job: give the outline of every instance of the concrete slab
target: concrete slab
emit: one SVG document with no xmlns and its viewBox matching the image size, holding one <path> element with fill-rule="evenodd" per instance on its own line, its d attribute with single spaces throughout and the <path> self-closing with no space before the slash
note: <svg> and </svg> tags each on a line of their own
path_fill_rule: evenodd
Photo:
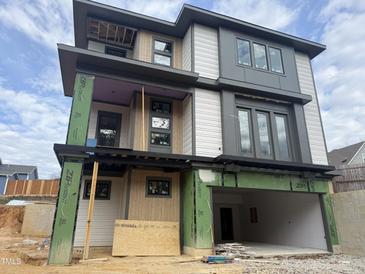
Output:
<svg viewBox="0 0 365 274">
<path fill-rule="evenodd" d="M 285 257 L 292 256 L 301 256 L 322 255 L 332 254 L 326 250 L 310 248 L 306 248 L 293 246 L 279 245 L 265 243 L 253 242 L 243 242 L 243 245 L 248 248 L 245 254 L 250 255 L 254 257 L 274 257 L 281 256 Z"/>
</svg>

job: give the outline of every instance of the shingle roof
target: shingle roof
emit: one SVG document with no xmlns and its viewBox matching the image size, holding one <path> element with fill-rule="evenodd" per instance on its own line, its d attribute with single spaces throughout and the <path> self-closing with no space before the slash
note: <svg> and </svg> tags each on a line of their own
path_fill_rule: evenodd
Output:
<svg viewBox="0 0 365 274">
<path fill-rule="evenodd" d="M 1 165 L 0 166 L 0 175 L 12 175 L 16 173 L 24 173 L 28 174 L 33 172 L 33 171 L 38 168 L 36 166 L 22 165 L 3 164 Z"/>
<path fill-rule="evenodd" d="M 332 151 L 328 153 L 328 157 L 330 165 L 333 165 L 337 167 L 340 165 L 347 165 L 354 156 L 356 153 L 362 146 L 365 142 L 365 141 L 363 141 L 358 143 L 351 145 L 338 149 L 332 150 Z"/>
</svg>

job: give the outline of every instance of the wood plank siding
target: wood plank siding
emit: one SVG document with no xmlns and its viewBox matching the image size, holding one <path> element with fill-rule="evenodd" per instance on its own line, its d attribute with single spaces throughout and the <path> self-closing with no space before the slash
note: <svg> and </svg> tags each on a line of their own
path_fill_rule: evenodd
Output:
<svg viewBox="0 0 365 274">
<path fill-rule="evenodd" d="M 200 74 L 200 76 L 215 79 L 219 78 L 218 39 L 218 33 L 216 29 L 197 24 L 194 24 L 193 28 L 194 34 L 193 42 L 194 44 L 194 71 Z"/>
<path fill-rule="evenodd" d="M 297 52 L 295 54 L 299 81 L 301 93 L 313 96 L 312 97 L 312 101 L 304 106 L 304 111 L 308 133 L 311 154 L 312 156 L 312 162 L 315 164 L 321 164 L 326 165 L 328 164 L 325 141 L 322 126 L 319 107 L 317 97 L 310 61 L 307 55 Z"/>
<path fill-rule="evenodd" d="M 177 172 L 167 173 L 156 170 L 150 170 L 134 169 L 132 173 L 128 219 L 133 220 L 171 221 L 180 221 L 180 182 L 180 174 Z M 171 179 L 171 197 L 146 197 L 146 182 L 148 176 L 156 177 L 169 178 Z"/>
<path fill-rule="evenodd" d="M 194 102 L 195 106 L 195 128 L 196 138 L 195 142 L 196 148 L 196 155 L 201 156 L 215 157 L 223 153 L 222 144 L 222 136 L 221 113 L 221 109 L 220 94 L 219 92 L 196 88 L 195 91 L 195 98 Z"/>
<path fill-rule="evenodd" d="M 173 67 L 178 69 L 182 69 L 182 40 L 178 38 L 163 35 L 151 32 L 144 30 L 139 30 L 137 35 L 136 42 L 133 54 L 133 58 L 142 61 L 149 62 L 149 63 L 153 62 L 153 58 L 152 54 L 153 48 L 153 42 L 154 38 L 158 38 L 174 42 L 173 43 Z"/>
</svg>

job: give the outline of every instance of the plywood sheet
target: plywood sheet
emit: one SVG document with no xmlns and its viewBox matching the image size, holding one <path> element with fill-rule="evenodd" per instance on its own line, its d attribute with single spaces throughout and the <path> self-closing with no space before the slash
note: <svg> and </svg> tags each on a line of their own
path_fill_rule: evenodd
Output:
<svg viewBox="0 0 365 274">
<path fill-rule="evenodd" d="M 116 220 L 115 223 L 112 256 L 176 256 L 180 255 L 179 222 L 173 222 L 149 221 L 133 220 Z"/>
</svg>

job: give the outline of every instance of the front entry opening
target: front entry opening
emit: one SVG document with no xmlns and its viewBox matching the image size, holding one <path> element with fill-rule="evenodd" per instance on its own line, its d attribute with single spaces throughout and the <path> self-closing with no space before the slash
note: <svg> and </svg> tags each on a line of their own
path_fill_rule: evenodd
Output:
<svg viewBox="0 0 365 274">
<path fill-rule="evenodd" d="M 220 208 L 220 212 L 221 228 L 221 237 L 222 241 L 233 241 L 233 225 L 232 208 Z"/>
<path fill-rule="evenodd" d="M 242 243 L 247 246 L 253 245 L 252 250 L 263 247 L 271 249 L 275 249 L 279 247 L 286 250 L 315 250 L 323 252 L 328 251 L 327 246 L 320 202 L 319 195 L 314 193 L 304 193 L 284 191 L 277 191 L 215 187 L 212 190 L 213 205 L 214 231 L 214 240 L 215 244 L 230 242 L 237 242 Z"/>
</svg>

